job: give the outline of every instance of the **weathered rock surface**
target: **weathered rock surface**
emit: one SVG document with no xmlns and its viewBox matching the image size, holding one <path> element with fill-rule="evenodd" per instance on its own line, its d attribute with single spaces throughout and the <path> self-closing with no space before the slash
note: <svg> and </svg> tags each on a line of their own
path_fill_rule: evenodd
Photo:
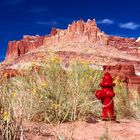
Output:
<svg viewBox="0 0 140 140">
<path fill-rule="evenodd" d="M 140 95 L 140 75 L 136 75 L 135 72 L 134 65 L 126 64 L 124 65 L 104 65 L 103 68 L 104 72 L 110 72 L 113 77 L 118 77 L 118 75 L 120 79 L 124 81 L 122 82 L 125 82 L 127 86 L 127 87 L 132 88 L 132 87 L 136 89 L 137 89 L 137 90 Z"/>
<path fill-rule="evenodd" d="M 8 44 L 8 49 L 6 55 L 6 60 L 11 59 L 13 59 L 21 56 L 29 52 L 34 50 L 35 49 L 39 47 L 43 44 L 44 37 L 36 36 L 23 36 L 23 39 L 19 41 L 10 41 Z"/>
<path fill-rule="evenodd" d="M 139 56 L 140 58 L 140 51 L 138 47 L 140 46 L 140 42 L 137 41 L 133 38 L 125 38 L 114 36 L 109 36 L 102 32 L 100 30 L 97 26 L 95 20 L 88 20 L 86 23 L 82 20 L 78 20 L 80 21 L 74 22 L 70 25 L 67 26 L 69 27 L 65 30 L 62 30 L 54 28 L 52 28 L 50 35 L 42 37 L 40 36 L 24 36 L 22 40 L 18 41 L 10 41 L 8 45 L 8 49 L 6 55 L 6 60 L 12 60 L 25 54 L 34 50 L 39 47 L 44 46 L 47 48 L 50 48 L 50 46 L 52 50 L 54 48 L 57 46 L 63 46 L 61 50 L 66 49 L 65 44 L 65 43 L 69 43 L 71 46 L 75 43 L 89 43 L 92 45 L 90 46 L 93 51 L 95 47 L 109 47 L 116 48 L 122 52 L 126 54 L 129 54 L 133 56 Z M 84 49 L 82 47 L 78 49 L 80 50 Z"/>
<path fill-rule="evenodd" d="M 6 55 L 6 59 L 4 64 L 7 64 L 3 68 L 8 69 L 14 67 L 15 64 L 24 64 L 30 62 L 46 60 L 48 57 L 50 51 L 58 55 L 63 61 L 66 65 L 72 60 L 88 61 L 91 64 L 93 64 L 101 66 L 106 65 L 106 67 L 104 67 L 104 71 L 109 71 L 113 74 L 123 76 L 124 80 L 129 79 L 129 84 L 131 85 L 135 84 L 136 85 L 140 85 L 140 77 L 135 75 L 136 70 L 140 72 L 140 42 L 132 38 L 127 38 L 112 36 L 107 35 L 98 28 L 96 24 L 95 20 L 88 20 L 86 23 L 82 20 L 78 20 L 80 21 L 74 22 L 65 30 L 64 30 L 53 28 L 51 32 L 48 36 L 24 36 L 22 40 L 18 41 L 10 41 L 8 45 L 8 49 Z M 10 69 L 10 73 L 12 73 Z"/>
</svg>

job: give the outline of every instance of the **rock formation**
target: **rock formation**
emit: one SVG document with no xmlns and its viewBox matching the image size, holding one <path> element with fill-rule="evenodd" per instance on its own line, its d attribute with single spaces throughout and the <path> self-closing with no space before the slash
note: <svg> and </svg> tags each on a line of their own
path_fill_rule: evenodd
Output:
<svg viewBox="0 0 140 140">
<path fill-rule="evenodd" d="M 111 66 L 107 65 L 104 65 L 103 68 L 104 72 L 110 72 L 113 77 L 117 77 L 120 76 L 118 77 L 122 80 L 121 81 L 125 82 L 127 87 L 132 88 L 132 87 L 136 89 L 137 89 L 137 90 L 139 93 L 140 95 L 140 76 L 135 74 L 135 72 L 134 65 L 109 65 Z"/>
<path fill-rule="evenodd" d="M 69 27 L 65 30 L 62 30 L 53 28 L 50 34 L 51 35 L 40 37 L 42 36 L 24 36 L 22 40 L 18 41 L 10 41 L 8 44 L 8 49 L 6 55 L 6 60 L 11 60 L 17 58 L 42 46 L 46 46 L 46 48 L 49 46 L 53 46 L 58 44 L 63 43 L 69 42 L 69 44 L 74 43 L 87 43 L 87 42 L 91 44 L 94 50 L 94 47 L 110 47 L 115 48 L 126 54 L 132 54 L 130 55 L 140 56 L 140 51 L 138 47 L 140 46 L 140 42 L 137 41 L 133 38 L 125 38 L 114 36 L 109 36 L 102 32 L 100 30 L 97 26 L 95 20 L 88 20 L 86 23 L 82 20 L 78 20 L 80 21 L 74 22 L 70 25 L 67 26 Z"/>
<path fill-rule="evenodd" d="M 25 35 L 27 36 L 23 36 L 23 39 L 19 41 L 10 41 L 8 44 L 8 49 L 6 55 L 6 60 L 13 59 L 21 56 L 39 47 L 43 44 L 44 37 L 41 37 L 37 35 L 38 36 L 31 36 Z"/>
<path fill-rule="evenodd" d="M 104 71 L 108 71 L 114 76 L 118 75 L 127 82 L 129 86 L 134 85 L 138 86 L 138 90 L 140 93 L 140 77 L 135 74 L 136 71 L 140 72 L 140 39 L 135 40 L 134 38 L 126 38 L 115 36 L 111 36 L 107 35 L 98 28 L 96 24 L 95 20 L 89 20 L 86 22 L 82 21 L 84 20 L 80 20 L 76 22 L 75 21 L 70 25 L 68 25 L 68 28 L 64 30 L 53 28 L 52 29 L 49 35 L 43 36 L 35 35 L 37 36 L 23 36 L 23 39 L 19 41 L 11 41 L 8 43 L 8 47 L 5 60 L 2 64 L 3 73 L 1 75 L 7 75 L 7 77 L 15 76 L 21 74 L 13 68 L 15 65 L 24 64 L 29 62 L 40 61 L 48 59 L 49 53 L 52 52 L 56 54 L 63 60 L 64 64 L 69 64 L 70 60 L 77 60 L 88 61 L 94 67 L 93 65 L 99 66 L 103 66 Z"/>
</svg>

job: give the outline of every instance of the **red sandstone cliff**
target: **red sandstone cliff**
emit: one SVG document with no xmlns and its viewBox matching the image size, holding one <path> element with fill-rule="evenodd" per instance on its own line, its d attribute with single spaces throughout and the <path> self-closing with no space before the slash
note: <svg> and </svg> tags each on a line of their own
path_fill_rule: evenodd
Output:
<svg viewBox="0 0 140 140">
<path fill-rule="evenodd" d="M 8 45 L 8 49 L 6 54 L 6 58 L 5 62 L 9 62 L 9 59 L 12 64 L 22 62 L 22 63 L 34 60 L 43 59 L 47 56 L 46 55 L 45 52 L 50 51 L 50 50 L 58 54 L 65 59 L 71 59 L 78 58 L 83 60 L 84 59 L 91 61 L 93 63 L 101 65 L 108 64 L 126 63 L 135 64 L 136 68 L 139 64 L 140 56 L 139 45 L 140 47 L 140 42 L 135 42 L 137 41 L 133 38 L 124 38 L 115 36 L 111 36 L 107 35 L 98 28 L 96 24 L 95 20 L 89 20 L 85 23 L 84 21 L 80 20 L 76 22 L 75 22 L 67 26 L 69 27 L 65 30 L 57 29 L 53 28 L 51 32 L 48 36 L 24 36 L 22 40 L 18 41 L 10 41 Z"/>
<path fill-rule="evenodd" d="M 139 45 L 140 47 L 140 42 L 136 42 L 136 40 L 132 38 L 125 38 L 114 36 L 109 36 L 102 32 L 100 30 L 97 26 L 95 20 L 89 20 L 85 23 L 84 21 L 80 20 L 76 22 L 74 22 L 70 25 L 67 26 L 69 27 L 65 30 L 62 30 L 53 28 L 49 36 L 43 36 L 45 37 L 37 36 L 24 36 L 22 40 L 18 41 L 10 41 L 8 44 L 8 49 L 6 55 L 6 60 L 11 60 L 15 58 L 17 58 L 42 46 L 46 46 L 46 48 L 48 48 L 59 45 L 59 46 L 63 46 L 61 45 L 69 42 L 69 44 L 78 43 L 87 43 L 87 42 L 91 44 L 92 49 L 94 49 L 94 47 L 105 47 L 109 46 L 115 48 L 116 48 L 122 52 L 123 52 L 127 54 L 135 55 L 139 56 L 140 52 L 138 48 Z M 61 50 L 66 49 L 64 45 L 61 49 Z M 78 48 L 81 49 L 82 51 L 82 48 Z"/>
<path fill-rule="evenodd" d="M 23 54 L 27 54 L 26 53 L 31 51 L 39 47 L 43 44 L 44 37 L 36 36 L 23 36 L 23 39 L 19 41 L 10 41 L 8 44 L 8 49 L 6 55 L 6 60 L 11 59 L 13 59 L 23 55 Z"/>
<path fill-rule="evenodd" d="M 8 44 L 8 49 L 6 55 L 5 63 L 2 64 L 2 68 L 3 70 L 1 76 L 7 74 L 7 77 L 13 76 L 21 74 L 18 71 L 22 65 L 24 65 L 29 62 L 36 61 L 41 61 L 47 59 L 49 56 L 49 52 L 52 52 L 58 55 L 63 60 L 64 64 L 68 64 L 70 60 L 85 60 L 94 65 L 90 66 L 99 65 L 104 65 L 104 71 L 110 71 L 112 75 L 117 75 L 121 76 L 125 81 L 127 78 L 128 85 L 138 85 L 139 90 L 140 81 L 140 77 L 135 75 L 135 72 L 140 72 L 140 41 L 133 38 L 127 38 L 112 36 L 107 35 L 98 28 L 96 24 L 95 20 L 89 20 L 85 23 L 84 21 L 80 20 L 67 26 L 69 27 L 65 30 L 53 28 L 51 32 L 48 36 L 24 36 L 22 40 L 18 41 L 10 41 Z"/>
</svg>

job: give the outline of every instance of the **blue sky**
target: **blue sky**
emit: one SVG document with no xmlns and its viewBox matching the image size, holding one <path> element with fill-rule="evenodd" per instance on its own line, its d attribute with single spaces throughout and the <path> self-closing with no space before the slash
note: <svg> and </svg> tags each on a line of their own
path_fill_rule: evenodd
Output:
<svg viewBox="0 0 140 140">
<path fill-rule="evenodd" d="M 99 27 L 106 33 L 112 35 L 116 35 L 126 37 L 133 37 L 137 38 L 140 34 L 140 0 L 0 0 L 0 61 L 4 59 L 7 47 L 8 41 L 13 40 L 17 40 L 21 39 L 23 35 L 34 35 L 38 34 L 41 35 L 45 35 L 49 33 L 52 27 L 56 27 L 64 29 L 68 27 L 66 26 L 74 20 L 78 20 L 82 18 L 85 22 L 88 18 L 92 19 L 95 18 Z"/>
</svg>

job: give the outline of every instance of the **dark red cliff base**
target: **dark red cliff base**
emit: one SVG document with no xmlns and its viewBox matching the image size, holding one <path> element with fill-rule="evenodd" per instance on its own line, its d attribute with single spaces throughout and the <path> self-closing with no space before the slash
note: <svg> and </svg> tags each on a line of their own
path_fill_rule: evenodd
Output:
<svg viewBox="0 0 140 140">
<path fill-rule="evenodd" d="M 43 44 L 44 37 L 36 36 L 24 36 L 22 40 L 18 41 L 11 41 L 8 43 L 8 47 L 6 55 L 6 59 L 13 59 L 21 56 L 39 47 Z"/>
<path fill-rule="evenodd" d="M 108 72 L 112 74 L 111 75 L 115 77 L 119 76 L 127 85 L 129 89 L 130 88 L 135 87 L 139 93 L 140 95 L 140 76 L 136 75 L 135 73 L 134 66 L 132 65 L 118 65 L 110 66 L 104 65 L 103 68 L 104 72 Z"/>
</svg>

